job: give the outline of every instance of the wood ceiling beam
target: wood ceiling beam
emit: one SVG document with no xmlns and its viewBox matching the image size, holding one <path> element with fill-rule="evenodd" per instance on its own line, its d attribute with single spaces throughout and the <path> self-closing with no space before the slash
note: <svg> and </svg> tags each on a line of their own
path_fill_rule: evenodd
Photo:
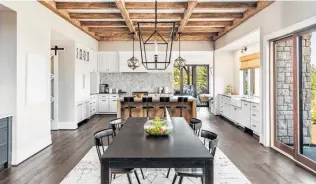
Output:
<svg viewBox="0 0 316 184">
<path fill-rule="evenodd" d="M 196 7 L 196 9 L 229 9 L 236 10 L 234 9 L 249 8 L 256 8 L 257 4 L 257 2 L 199 2 Z"/>
<path fill-rule="evenodd" d="M 193 13 L 191 17 L 191 19 L 199 19 L 216 18 L 226 18 L 239 19 L 243 18 L 243 14 L 241 13 Z"/>
<path fill-rule="evenodd" d="M 71 17 L 68 11 L 64 10 L 58 10 L 56 6 L 56 2 L 49 0 L 38 0 L 39 4 L 40 3 L 58 15 L 76 27 L 89 35 L 97 40 L 100 40 L 100 37 L 96 36 L 95 33 L 89 31 L 88 27 L 80 25 L 80 21 L 71 19 Z"/>
<path fill-rule="evenodd" d="M 220 27 L 224 26 L 222 27 L 227 26 L 232 26 L 233 22 L 231 21 L 190 21 L 187 23 L 187 27 L 191 27 L 189 26 L 193 27 L 206 26 L 204 27 L 209 26 L 222 26 Z"/>
<path fill-rule="evenodd" d="M 178 29 L 178 32 L 182 32 L 185 27 L 187 24 L 193 12 L 193 11 L 197 4 L 198 3 L 197 0 L 193 0 L 195 1 L 189 1 L 188 4 L 188 8 L 185 10 L 183 19 L 180 21 L 180 25 Z"/>
<path fill-rule="evenodd" d="M 115 0 L 116 5 L 120 11 L 122 16 L 124 19 L 130 31 L 130 32 L 135 33 L 135 28 L 134 28 L 132 20 L 130 18 L 129 13 L 125 7 L 125 2 L 122 0 Z"/>
<path fill-rule="evenodd" d="M 70 13 L 70 18 L 75 19 L 121 19 L 123 18 L 121 14 L 119 13 Z"/>
<path fill-rule="evenodd" d="M 172 31 L 172 27 L 157 27 L 158 32 L 171 32 Z M 141 31 L 144 32 L 153 32 L 155 28 L 153 27 L 141 27 Z M 136 28 L 137 32 L 139 30 L 137 26 Z"/>
<path fill-rule="evenodd" d="M 109 10 L 117 9 L 117 7 L 115 3 L 113 2 L 56 2 L 56 5 L 57 9 L 111 9 Z"/>
<path fill-rule="evenodd" d="M 237 19 L 233 21 L 233 25 L 229 27 L 225 27 L 225 30 L 221 32 L 220 32 L 218 36 L 214 37 L 214 40 L 216 40 L 220 37 L 226 34 L 230 31 L 232 30 L 250 18 L 254 15 L 256 14 L 273 3 L 275 1 L 271 1 L 259 0 L 256 8 L 254 9 L 250 9 L 246 10 L 244 14 L 242 19 Z"/>
<path fill-rule="evenodd" d="M 125 26 L 127 27 L 126 23 L 124 22 L 126 21 L 81 21 L 81 25 L 86 26 L 121 26 L 119 27 Z"/>
<path fill-rule="evenodd" d="M 182 32 L 184 33 L 199 32 L 205 32 L 210 33 L 215 32 L 215 33 L 219 32 L 224 31 L 224 28 L 216 27 L 187 27 L 183 29 Z"/>
<path fill-rule="evenodd" d="M 212 40 L 213 35 L 212 34 L 206 35 L 191 35 L 193 34 L 187 35 L 182 35 L 181 33 L 181 41 L 208 41 Z M 101 36 L 101 41 L 130 41 L 132 40 L 131 36 L 127 35 L 114 36 L 110 35 L 111 36 Z M 164 37 L 164 39 L 167 39 L 167 37 Z"/>
<path fill-rule="evenodd" d="M 155 3 L 153 2 L 126 2 L 126 8 L 129 9 L 154 9 L 155 5 Z M 185 9 L 186 7 L 186 3 L 184 2 L 158 2 L 158 9 Z"/>
<path fill-rule="evenodd" d="M 122 32 L 129 33 L 130 31 L 128 27 L 89 27 L 89 31 L 97 33 L 104 32 Z"/>
<path fill-rule="evenodd" d="M 153 13 L 130 13 L 130 18 L 133 19 L 155 19 L 155 14 Z M 158 19 L 180 19 L 182 18 L 182 14 L 178 13 L 158 13 L 157 15 Z"/>
<path fill-rule="evenodd" d="M 153 23 L 142 23 L 141 26 L 144 27 L 153 27 L 156 25 Z M 172 24 L 168 23 L 159 23 L 159 26 L 162 27 L 172 27 Z M 134 26 L 138 27 L 137 21 L 132 22 L 134 23 Z M 179 24 L 177 21 L 175 25 L 176 25 L 176 28 Z"/>
</svg>

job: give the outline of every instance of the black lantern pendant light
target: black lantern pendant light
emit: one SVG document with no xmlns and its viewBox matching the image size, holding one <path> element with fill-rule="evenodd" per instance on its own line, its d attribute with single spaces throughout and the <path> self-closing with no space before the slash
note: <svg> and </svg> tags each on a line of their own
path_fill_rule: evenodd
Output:
<svg viewBox="0 0 316 184">
<path fill-rule="evenodd" d="M 181 50 L 180 52 L 181 49 L 180 47 L 181 37 L 181 33 L 177 33 L 179 34 L 179 57 L 175 59 L 174 63 L 174 67 L 177 67 L 179 69 L 185 68 L 184 67 L 186 63 L 186 60 L 181 57 L 180 54 Z"/>
<path fill-rule="evenodd" d="M 136 33 L 132 33 L 133 39 L 133 56 L 129 59 L 127 61 L 129 69 L 130 68 L 134 70 L 140 66 L 139 61 L 134 55 L 134 34 Z"/>
<path fill-rule="evenodd" d="M 172 48 L 174 35 L 176 30 L 175 29 L 175 22 L 158 22 L 157 17 L 157 0 L 155 2 L 155 21 L 153 22 L 138 22 L 138 29 L 140 46 L 141 54 L 141 59 L 142 63 L 147 70 L 165 70 L 169 66 L 171 58 L 172 52 Z M 168 39 L 164 39 L 161 35 L 158 30 L 158 25 L 162 24 L 162 23 L 165 25 L 169 25 L 170 30 L 168 30 Z M 155 25 L 154 30 L 149 36 L 144 35 L 142 31 L 143 25 L 149 23 L 153 24 Z M 158 52 L 158 46 L 162 51 L 163 52 Z M 151 51 L 154 50 L 154 53 L 148 51 Z"/>
</svg>

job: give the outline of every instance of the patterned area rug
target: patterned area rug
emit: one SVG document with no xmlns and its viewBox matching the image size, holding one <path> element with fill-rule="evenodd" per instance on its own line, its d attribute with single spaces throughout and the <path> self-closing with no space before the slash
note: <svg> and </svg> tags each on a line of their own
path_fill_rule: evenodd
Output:
<svg viewBox="0 0 316 184">
<path fill-rule="evenodd" d="M 100 164 L 95 147 L 93 147 L 84 157 L 72 170 L 64 179 L 61 183 L 64 184 L 100 184 Z M 217 184 L 252 184 L 231 161 L 227 157 L 218 147 L 215 155 L 214 166 L 214 183 Z M 142 184 L 171 184 L 174 176 L 174 170 L 172 169 L 170 173 L 169 178 L 166 179 L 167 169 L 143 169 L 145 177 L 145 180 L 142 179 L 141 174 L 139 169 L 137 170 L 141 183 Z M 116 179 L 112 180 L 112 184 L 128 184 L 128 181 L 126 175 L 117 175 Z M 201 184 L 201 180 L 198 178 L 189 178 L 185 177 L 183 180 L 183 184 Z M 131 174 L 133 184 L 138 184 L 134 174 Z M 178 183 L 179 176 L 176 182 Z"/>
</svg>

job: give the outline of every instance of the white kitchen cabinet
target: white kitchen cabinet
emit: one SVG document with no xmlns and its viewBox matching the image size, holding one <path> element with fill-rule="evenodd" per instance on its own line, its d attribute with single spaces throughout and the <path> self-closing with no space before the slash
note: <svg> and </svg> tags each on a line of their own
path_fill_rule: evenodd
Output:
<svg viewBox="0 0 316 184">
<path fill-rule="evenodd" d="M 108 113 L 110 109 L 109 104 L 110 99 L 106 98 L 103 99 L 102 97 L 100 100 L 99 98 L 98 107 L 98 112 L 101 113 Z"/>
<path fill-rule="evenodd" d="M 241 122 L 241 117 L 242 119 L 241 114 L 241 110 L 242 112 L 241 108 L 234 106 L 231 105 L 230 108 L 231 106 L 230 110 L 231 109 L 230 115 L 230 119 L 235 123 L 240 124 Z"/>
<path fill-rule="evenodd" d="M 99 52 L 98 55 L 98 71 L 101 72 L 114 73 L 119 72 L 119 65 L 118 56 L 117 52 Z"/>
<path fill-rule="evenodd" d="M 256 103 L 251 103 L 251 128 L 255 134 L 260 136 L 260 125 L 261 127 L 260 122 L 260 104 Z"/>
<path fill-rule="evenodd" d="M 97 72 L 91 72 L 90 75 L 90 94 L 99 93 L 100 83 L 100 74 Z"/>
<path fill-rule="evenodd" d="M 89 101 L 87 101 L 83 103 L 82 106 L 82 120 L 90 118 L 90 114 Z"/>
<path fill-rule="evenodd" d="M 83 120 L 82 111 L 83 104 L 82 103 L 78 103 L 80 104 L 77 104 L 76 109 L 76 122 L 78 123 L 82 121 Z"/>
<path fill-rule="evenodd" d="M 251 104 L 250 102 L 242 101 L 242 118 L 241 125 L 248 128 L 251 128 L 251 117 L 248 115 L 252 112 L 250 112 Z"/>
<path fill-rule="evenodd" d="M 110 112 L 113 113 L 117 113 L 117 100 L 115 99 L 110 99 Z"/>
<path fill-rule="evenodd" d="M 90 98 L 90 117 L 97 113 L 97 96 L 99 95 L 91 95 Z"/>
</svg>

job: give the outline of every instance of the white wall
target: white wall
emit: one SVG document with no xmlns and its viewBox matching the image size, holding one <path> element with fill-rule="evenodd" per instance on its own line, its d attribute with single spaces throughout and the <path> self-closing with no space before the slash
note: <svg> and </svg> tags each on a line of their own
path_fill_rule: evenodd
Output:
<svg viewBox="0 0 316 184">
<path fill-rule="evenodd" d="M 48 95 L 46 101 L 40 104 L 32 105 L 26 105 L 25 101 L 26 85 L 25 87 L 26 63 L 26 57 L 27 53 L 31 53 L 47 59 L 46 67 L 49 69 L 51 37 L 51 29 L 57 30 L 67 36 L 90 48 L 97 50 L 98 46 L 97 41 L 69 23 L 36 1 L 1 1 L 2 4 L 17 12 L 17 62 L 17 96 L 16 123 L 12 125 L 14 130 L 13 141 L 13 156 L 12 164 L 15 165 L 20 163 L 42 149 L 51 144 L 50 121 L 50 101 Z M 47 75 L 47 83 L 49 84 L 50 77 L 48 70 Z M 47 85 L 47 94 L 50 94 L 49 89 L 49 85 Z"/>
<path fill-rule="evenodd" d="M 234 56 L 233 67 L 233 91 L 238 94 L 241 94 L 240 87 L 240 57 L 256 53 L 260 52 L 260 45 L 258 42 L 257 44 L 247 45 L 247 51 L 241 53 L 241 48 L 237 50 L 233 51 Z"/>
<path fill-rule="evenodd" d="M 260 66 L 260 82 L 261 86 L 260 90 L 261 104 L 261 118 L 262 122 L 261 133 L 260 142 L 266 146 L 270 146 L 271 144 L 270 123 L 271 125 L 270 112 L 271 108 L 270 103 L 270 89 L 271 91 L 269 80 L 270 71 L 269 58 L 269 52 L 268 39 L 272 39 L 282 35 L 277 33 L 281 32 L 284 34 L 290 33 L 288 30 L 294 31 L 295 29 L 299 29 L 316 24 L 313 20 L 304 22 L 299 22 L 307 19 L 316 16 L 316 10 L 315 12 L 316 2 L 314 1 L 277 1 L 272 4 L 236 28 L 217 40 L 215 43 L 215 48 L 218 49 L 223 47 L 233 41 L 260 27 L 260 51 L 261 55 Z M 291 25 L 298 24 L 295 26 Z"/>
<path fill-rule="evenodd" d="M 214 54 L 214 103 L 215 110 L 214 112 L 215 114 L 219 114 L 218 94 L 223 94 L 227 85 L 233 85 L 233 71 L 234 55 L 232 51 L 215 51 Z"/>
</svg>

